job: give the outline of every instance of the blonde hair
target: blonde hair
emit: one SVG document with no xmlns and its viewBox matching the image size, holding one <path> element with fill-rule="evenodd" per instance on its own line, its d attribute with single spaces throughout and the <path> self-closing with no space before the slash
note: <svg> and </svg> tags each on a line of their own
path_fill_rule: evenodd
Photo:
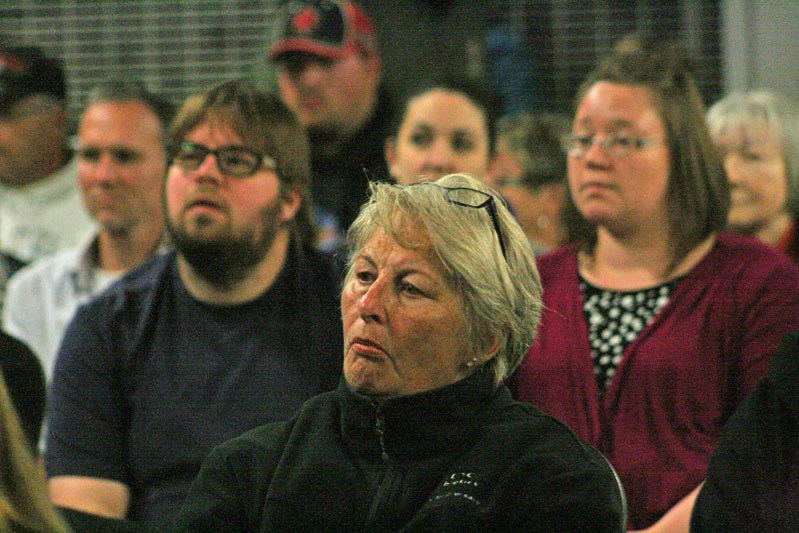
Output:
<svg viewBox="0 0 799 533">
<path fill-rule="evenodd" d="M 0 371 L 0 531 L 17 531 L 66 532 L 70 531 L 49 501 L 42 472 L 33 456 L 8 392 L 2 373 Z"/>
<path fill-rule="evenodd" d="M 472 176 L 464 174 L 452 174 L 433 182 L 422 182 L 410 185 L 372 183 L 370 198 L 348 231 L 349 263 L 345 283 L 353 276 L 353 261 L 379 227 L 403 246 L 413 247 L 414 239 L 407 233 L 414 223 L 421 224 L 427 231 L 433 249 L 443 267 L 446 279 L 458 295 L 466 325 L 467 344 L 475 355 L 489 351 L 495 341 L 500 346 L 495 356 L 486 363 L 498 384 L 510 375 L 520 363 L 535 339 L 542 308 L 542 289 L 533 254 L 527 238 L 497 193 Z M 448 189 L 468 188 L 493 199 L 497 214 L 497 220 L 505 247 L 504 255 L 490 213 L 485 207 L 460 205 L 447 198 Z"/>
<path fill-rule="evenodd" d="M 715 140 L 726 130 L 746 130 L 756 124 L 762 124 L 780 145 L 785 163 L 788 188 L 787 210 L 795 217 L 799 215 L 799 106 L 793 100 L 771 91 L 757 90 L 744 93 L 733 93 L 716 102 L 707 112 L 707 122 L 712 136 Z"/>
</svg>

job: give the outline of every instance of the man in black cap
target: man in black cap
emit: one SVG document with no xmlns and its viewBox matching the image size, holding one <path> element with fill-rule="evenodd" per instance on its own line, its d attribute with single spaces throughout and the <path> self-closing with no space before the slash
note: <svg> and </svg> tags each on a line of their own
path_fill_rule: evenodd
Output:
<svg viewBox="0 0 799 533">
<path fill-rule="evenodd" d="M 56 60 L 46 57 L 39 48 L 32 47 L 0 48 L 0 250 L 13 268 L 65 247 L 77 245 L 91 229 L 91 221 L 83 206 L 77 184 L 77 167 L 68 148 L 68 122 L 65 101 L 66 90 L 63 69 Z"/>
<path fill-rule="evenodd" d="M 383 149 L 390 126 L 392 110 L 387 91 L 381 87 L 382 67 L 374 27 L 369 17 L 361 7 L 350 1 L 317 0 L 290 7 L 279 37 L 269 50 L 269 59 L 276 64 L 281 98 L 297 115 L 307 130 L 311 141 L 313 181 L 312 191 L 317 213 L 324 230 L 322 246 L 334 244 L 336 224 L 339 238 L 355 217 L 366 196 L 368 179 L 388 179 Z"/>
</svg>

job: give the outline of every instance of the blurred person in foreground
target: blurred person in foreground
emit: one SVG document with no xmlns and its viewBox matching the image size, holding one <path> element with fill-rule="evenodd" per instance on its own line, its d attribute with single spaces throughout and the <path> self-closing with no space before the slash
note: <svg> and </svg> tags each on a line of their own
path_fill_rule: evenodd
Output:
<svg viewBox="0 0 799 533">
<path fill-rule="evenodd" d="M 753 236 L 786 254 L 799 264 L 799 230 L 796 225 L 799 214 L 799 105 L 770 91 L 753 91 L 748 93 L 730 95 L 717 102 L 708 110 L 707 121 L 713 138 L 723 155 L 725 168 L 731 188 L 731 207 L 728 219 L 728 228 L 733 232 Z"/>
<path fill-rule="evenodd" d="M 571 134 L 567 138 L 569 188 L 576 221 L 575 242 L 539 258 L 545 310 L 537 340 L 511 382 L 517 399 L 530 402 L 569 425 L 578 435 L 605 453 L 620 475 L 628 497 L 631 528 L 673 532 L 687 531 L 693 502 L 726 420 L 765 374 L 769 359 L 785 333 L 799 328 L 799 268 L 780 253 L 752 239 L 720 232 L 726 225 L 730 196 L 723 165 L 705 124 L 705 111 L 693 77 L 691 60 L 683 45 L 640 36 L 626 39 L 590 74 L 578 91 Z"/>
<path fill-rule="evenodd" d="M 69 509 L 55 509 L 48 497 L 45 481 L 37 446 L 43 420 L 45 401 L 45 380 L 42 366 L 31 350 L 21 342 L 0 332 L 0 531 L 11 532 L 81 533 L 110 532 L 137 532 L 145 530 L 136 524 L 120 519 L 103 518 Z"/>
<path fill-rule="evenodd" d="M 330 259 L 314 249 L 315 234 L 309 194 L 310 178 L 307 138 L 296 118 L 276 96 L 263 93 L 246 81 L 228 81 L 187 99 L 170 130 L 171 159 L 165 183 L 165 219 L 175 251 L 161 255 L 131 272 L 78 310 L 66 333 L 57 358 L 49 408 L 46 460 L 51 497 L 56 504 L 105 516 L 125 517 L 161 531 L 167 530 L 210 448 L 261 424 L 287 419 L 310 396 L 335 388 L 340 374 L 341 331 L 337 297 L 340 275 Z"/>
<path fill-rule="evenodd" d="M 498 196 L 471 176 L 451 175 L 434 182 L 405 186 L 378 184 L 348 233 L 349 265 L 340 301 L 344 330 L 344 375 L 336 391 L 309 400 L 290 421 L 264 426 L 216 448 L 207 458 L 176 523 L 176 531 L 624 531 L 623 494 L 611 467 L 597 451 L 581 441 L 564 425 L 531 406 L 513 401 L 502 380 L 517 366 L 534 337 L 541 309 L 541 288 L 528 241 Z"/>
<path fill-rule="evenodd" d="M 14 398 L 7 387 L 4 376 L 8 370 L 5 364 L 0 369 L 0 532 L 33 531 L 50 533 L 61 532 L 66 533 L 70 530 L 49 501 L 42 471 L 37 462 L 35 454 L 38 436 L 24 431 L 14 405 Z M 38 374 L 29 374 L 30 379 L 37 377 L 41 380 L 40 397 L 43 408 L 39 411 L 38 421 L 40 425 L 42 419 L 44 398 L 44 380 L 41 368 L 32 353 L 28 352 L 37 366 Z M 18 398 L 24 396 L 28 391 L 16 390 Z M 3 341 L 3 347 L 6 348 L 7 342 Z"/>
<path fill-rule="evenodd" d="M 98 227 L 81 246 L 66 249 L 36 261 L 23 269 L 9 281 L 3 314 L 3 329 L 30 346 L 41 360 L 49 383 L 51 379 L 56 354 L 65 330 L 79 305 L 100 292 L 125 273 L 152 258 L 158 250 L 164 236 L 163 186 L 167 163 L 167 134 L 174 112 L 172 105 L 149 91 L 139 82 L 108 82 L 96 86 L 90 93 L 80 122 L 77 140 L 78 175 L 84 204 Z"/>
<path fill-rule="evenodd" d="M 400 184 L 409 184 L 424 180 L 435 180 L 452 173 L 468 173 L 482 179 L 486 176 L 495 148 L 495 122 L 497 117 L 498 103 L 492 92 L 465 80 L 445 77 L 423 83 L 409 95 L 392 125 L 390 136 L 385 140 L 385 156 L 391 177 Z"/>
<path fill-rule="evenodd" d="M 497 149 L 485 181 L 507 200 L 515 216 L 528 238 L 535 254 L 541 255 L 557 247 L 565 241 L 567 233 L 563 215 L 563 209 L 568 193 L 566 179 L 566 155 L 561 138 L 569 132 L 570 122 L 567 116 L 553 113 L 519 113 L 502 117 L 497 124 Z"/>
<path fill-rule="evenodd" d="M 786 334 L 770 363 L 768 373 L 755 390 L 742 404 L 725 425 L 721 439 L 708 467 L 707 478 L 697 498 L 691 521 L 691 533 L 760 532 L 788 533 L 799 530 L 799 331 Z"/>
<path fill-rule="evenodd" d="M 383 156 L 383 146 L 393 115 L 393 106 L 388 90 L 382 85 L 383 67 L 378 45 L 377 33 L 369 14 L 357 3 L 349 1 L 314 0 L 305 2 L 294 2 L 289 5 L 279 35 L 269 50 L 268 59 L 276 66 L 279 92 L 284 103 L 295 112 L 308 133 L 311 147 L 312 194 L 321 228 L 318 246 L 323 249 L 332 249 L 343 242 L 344 234 L 356 215 L 367 194 L 369 179 L 386 179 L 387 171 Z"/>
</svg>

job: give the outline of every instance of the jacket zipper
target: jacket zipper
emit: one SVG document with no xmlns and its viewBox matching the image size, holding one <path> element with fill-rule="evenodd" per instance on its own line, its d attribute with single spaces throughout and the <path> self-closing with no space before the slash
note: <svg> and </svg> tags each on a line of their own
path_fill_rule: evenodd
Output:
<svg viewBox="0 0 799 533">
<path fill-rule="evenodd" d="M 390 464 L 390 459 L 385 446 L 385 420 L 379 406 L 377 405 L 374 431 L 378 439 L 380 446 L 382 463 L 382 467 L 380 471 L 380 479 L 373 497 L 365 524 L 367 530 L 375 527 L 375 521 L 380 519 L 382 515 L 381 510 L 386 497 L 383 495 L 390 491 L 392 484 L 392 477 L 389 472 Z"/>
</svg>

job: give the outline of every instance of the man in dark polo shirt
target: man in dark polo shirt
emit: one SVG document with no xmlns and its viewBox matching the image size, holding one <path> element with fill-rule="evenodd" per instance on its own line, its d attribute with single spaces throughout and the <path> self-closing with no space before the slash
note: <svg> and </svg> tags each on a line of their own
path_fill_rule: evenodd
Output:
<svg viewBox="0 0 799 533">
<path fill-rule="evenodd" d="M 50 495 L 56 505 L 104 516 L 123 518 L 166 532 L 210 448 L 264 423 L 287 419 L 309 397 L 335 387 L 340 376 L 342 339 L 338 300 L 339 275 L 331 261 L 313 248 L 315 233 L 310 210 L 308 146 L 303 128 L 277 96 L 260 93 L 249 82 L 225 82 L 187 100 L 170 131 L 171 159 L 165 183 L 165 218 L 175 252 L 162 255 L 129 273 L 79 310 L 66 332 L 57 357 L 52 386 L 46 456 Z"/>
</svg>

